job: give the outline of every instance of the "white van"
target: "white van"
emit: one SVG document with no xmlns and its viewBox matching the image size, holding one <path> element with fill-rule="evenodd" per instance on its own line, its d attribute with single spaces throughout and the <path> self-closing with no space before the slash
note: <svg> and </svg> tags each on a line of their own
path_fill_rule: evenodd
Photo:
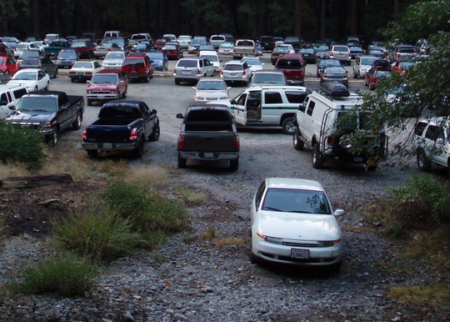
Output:
<svg viewBox="0 0 450 322">
<path fill-rule="evenodd" d="M 12 114 L 16 105 L 18 101 L 23 95 L 27 94 L 27 91 L 25 87 L 20 85 L 0 85 L 0 119 L 5 119 Z"/>
<path fill-rule="evenodd" d="M 215 70 L 216 73 L 220 73 L 221 67 L 220 69 L 220 64 L 221 60 L 219 60 L 219 56 L 218 56 L 217 52 L 213 51 L 200 51 L 199 56 L 199 57 L 203 58 L 208 59 L 213 66 L 214 66 Z"/>
<path fill-rule="evenodd" d="M 114 32 L 114 30 L 112 31 L 106 31 L 104 35 L 104 38 L 116 38 L 123 37 L 121 32 L 116 30 Z"/>
</svg>

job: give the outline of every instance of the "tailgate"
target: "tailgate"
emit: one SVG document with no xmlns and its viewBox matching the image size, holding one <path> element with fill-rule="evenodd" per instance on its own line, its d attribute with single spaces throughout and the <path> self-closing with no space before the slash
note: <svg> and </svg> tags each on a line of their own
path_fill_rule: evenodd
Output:
<svg viewBox="0 0 450 322">
<path fill-rule="evenodd" d="M 184 132 L 185 135 L 184 139 L 185 147 L 181 150 L 184 151 L 213 152 L 236 152 L 237 150 L 235 146 L 235 134 L 232 132 L 205 132 L 201 131 L 197 132 L 193 132 Z"/>
<path fill-rule="evenodd" d="M 283 72 L 288 80 L 304 79 L 304 74 L 302 70 L 301 70 L 283 69 Z"/>
<path fill-rule="evenodd" d="M 176 75 L 179 76 L 197 76 L 197 72 L 199 70 L 195 67 L 196 68 L 188 67 L 177 67 L 176 70 Z"/>
<path fill-rule="evenodd" d="M 104 125 L 106 126 L 98 125 L 91 125 L 86 129 L 87 137 L 87 142 L 110 143 L 122 143 L 127 142 L 131 132 L 131 129 L 127 126 L 112 126 Z"/>
</svg>

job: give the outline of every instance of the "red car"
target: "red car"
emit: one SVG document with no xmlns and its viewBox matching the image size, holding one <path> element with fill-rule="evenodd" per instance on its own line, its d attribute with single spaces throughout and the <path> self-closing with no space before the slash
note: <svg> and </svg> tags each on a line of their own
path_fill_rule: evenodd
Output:
<svg viewBox="0 0 450 322">
<path fill-rule="evenodd" d="M 1 70 L 4 74 L 12 76 L 17 72 L 18 68 L 17 64 L 16 63 L 12 57 L 8 56 L 0 56 L 0 72 Z"/>
<path fill-rule="evenodd" d="M 305 73 L 305 63 L 302 54 L 286 54 L 280 58 L 276 61 L 274 69 L 277 70 L 282 71 L 286 77 L 288 84 L 293 85 L 304 85 Z"/>
<path fill-rule="evenodd" d="M 416 65 L 416 62 L 410 61 L 398 61 L 394 64 L 393 69 L 393 71 L 400 73 L 400 75 L 402 75 L 403 76 L 409 68 Z"/>
<path fill-rule="evenodd" d="M 166 54 L 166 55 L 169 59 L 178 60 L 181 58 L 183 58 L 183 51 L 179 46 L 170 44 L 163 47 L 161 51 Z"/>
<path fill-rule="evenodd" d="M 100 71 L 93 76 L 88 85 L 86 90 L 87 104 L 90 105 L 94 101 L 105 101 L 126 98 L 127 91 L 128 85 L 128 78 L 125 73 L 121 70 L 110 70 L 106 69 Z"/>
<path fill-rule="evenodd" d="M 144 55 L 145 56 L 129 56 L 125 58 L 122 64 L 122 69 L 130 80 L 135 79 L 142 79 L 146 82 L 150 82 L 149 81 L 151 77 L 152 79 L 154 70 L 153 65 L 148 56 Z"/>
<path fill-rule="evenodd" d="M 391 77 L 391 69 L 383 67 L 382 68 L 378 67 L 373 67 L 366 73 L 364 81 L 364 86 L 369 86 L 369 90 L 374 90 L 376 87 L 377 82 L 381 79 Z"/>
<path fill-rule="evenodd" d="M 72 41 L 70 48 L 71 48 L 75 49 L 78 53 L 80 58 L 84 57 L 87 58 L 92 58 L 94 57 L 94 53 L 95 47 L 90 39 L 76 39 Z"/>
<path fill-rule="evenodd" d="M 157 39 L 154 44 L 155 49 L 159 49 L 163 48 L 166 44 L 166 39 L 162 38 L 158 39 Z"/>
</svg>

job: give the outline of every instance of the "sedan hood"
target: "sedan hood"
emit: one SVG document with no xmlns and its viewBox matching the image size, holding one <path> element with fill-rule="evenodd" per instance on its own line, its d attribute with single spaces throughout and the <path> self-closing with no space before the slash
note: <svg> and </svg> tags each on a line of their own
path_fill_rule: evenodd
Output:
<svg viewBox="0 0 450 322">
<path fill-rule="evenodd" d="M 340 229 L 334 215 L 316 215 L 296 213 L 282 213 L 278 212 L 262 211 L 261 214 L 261 225 L 263 235 L 288 239 L 310 241 L 326 241 L 341 239 Z"/>
<path fill-rule="evenodd" d="M 8 82 L 8 85 L 21 85 L 27 87 L 32 87 L 38 84 L 36 80 L 15 80 L 13 79 Z"/>
<path fill-rule="evenodd" d="M 199 97 L 215 98 L 224 97 L 228 97 L 228 93 L 227 90 L 197 90 L 196 92 L 196 96 Z M 216 105 L 219 101 L 215 101 Z"/>
<path fill-rule="evenodd" d="M 9 121 L 14 122 L 25 122 L 34 123 L 47 122 L 53 119 L 54 118 L 56 113 L 46 112 L 26 112 L 28 113 L 21 112 L 17 112 L 16 110 L 15 114 L 11 115 L 8 119 Z"/>
<path fill-rule="evenodd" d="M 118 60 L 113 59 L 109 59 L 105 61 L 104 60 L 103 64 L 120 64 L 120 66 L 123 62 L 123 59 L 116 59 Z"/>
</svg>

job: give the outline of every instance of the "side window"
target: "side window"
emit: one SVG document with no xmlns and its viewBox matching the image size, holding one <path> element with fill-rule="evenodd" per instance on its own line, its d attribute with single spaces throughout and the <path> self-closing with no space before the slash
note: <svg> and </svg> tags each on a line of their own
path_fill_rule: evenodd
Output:
<svg viewBox="0 0 450 322">
<path fill-rule="evenodd" d="M 310 116 L 312 116 L 315 105 L 315 102 L 313 101 L 311 101 L 308 106 L 307 113 Z"/>
<path fill-rule="evenodd" d="M 3 93 L 0 97 L 0 101 L 1 105 L 6 105 L 8 102 L 7 97 L 5 93 Z"/>
<path fill-rule="evenodd" d="M 264 96 L 265 96 L 265 104 L 279 104 L 283 103 L 281 95 L 279 92 L 266 92 Z"/>
<path fill-rule="evenodd" d="M 427 131 L 425 135 L 426 138 L 433 141 L 436 141 L 437 138 L 443 138 L 443 132 L 441 137 L 441 134 L 442 130 L 441 130 L 436 126 L 429 126 Z"/>
<path fill-rule="evenodd" d="M 420 122 L 416 125 L 415 130 L 415 134 L 419 136 L 422 136 L 423 133 L 425 128 L 426 128 L 426 123 L 422 122 Z"/>
<path fill-rule="evenodd" d="M 266 186 L 264 181 L 260 186 L 257 192 L 255 200 L 255 205 L 256 209 L 258 209 L 261 203 L 262 197 L 264 193 Z"/>
<path fill-rule="evenodd" d="M 199 61 L 200 67 L 203 67 L 203 60 L 201 60 Z"/>
<path fill-rule="evenodd" d="M 236 104 L 238 105 L 245 106 L 245 102 L 247 97 L 247 94 L 242 94 L 238 100 Z"/>
<path fill-rule="evenodd" d="M 96 68 L 100 68 L 101 67 L 99 63 L 98 62 L 94 62 L 94 67 Z"/>
<path fill-rule="evenodd" d="M 13 94 L 16 100 L 21 98 L 23 95 L 27 94 L 27 90 L 24 88 L 16 90 L 15 91 L 14 89 Z"/>
<path fill-rule="evenodd" d="M 295 91 L 288 91 L 286 92 L 285 93 L 288 100 L 290 104 L 291 103 L 299 104 L 304 102 L 307 95 L 305 92 Z"/>
<path fill-rule="evenodd" d="M 13 100 L 10 92 L 5 93 L 7 94 L 8 100 L 10 102 L 14 101 Z"/>
</svg>

